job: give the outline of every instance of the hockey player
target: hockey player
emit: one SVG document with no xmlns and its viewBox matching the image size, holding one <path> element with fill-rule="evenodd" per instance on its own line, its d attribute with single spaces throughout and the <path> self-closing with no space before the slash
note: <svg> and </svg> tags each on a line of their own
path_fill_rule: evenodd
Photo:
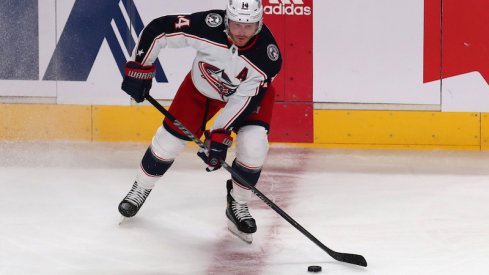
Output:
<svg viewBox="0 0 489 275">
<path fill-rule="evenodd" d="M 142 102 L 150 90 L 155 70 L 154 62 L 162 48 L 191 47 L 197 51 L 191 70 L 179 88 L 171 105 L 169 111 L 198 138 L 204 133 L 207 150 L 200 150 L 197 154 L 207 165 L 207 171 L 215 171 L 221 167 L 220 160 L 226 160 L 227 151 L 233 141 L 231 130 L 236 133 L 236 157 L 232 164 L 233 169 L 246 179 L 249 184 L 256 185 L 260 175 L 268 150 L 268 134 L 275 92 L 271 86 L 272 79 L 279 73 L 282 61 L 280 52 L 276 42 L 267 26 L 263 24 L 263 7 L 260 0 L 226 0 L 227 4 L 226 10 L 212 10 L 185 15 L 171 15 L 158 18 L 146 26 L 141 35 L 130 61 L 126 65 L 122 88 L 127 93 L 137 102 Z M 153 137 L 152 142 L 142 159 L 135 182 L 127 195 L 119 205 L 119 211 L 125 217 L 132 217 L 138 212 L 158 180 L 170 167 L 175 159 L 190 139 L 166 118 Z M 252 195 L 251 191 L 234 178 L 227 181 L 227 207 L 226 212 L 229 230 L 245 241 L 251 243 L 253 234 L 257 229 L 255 221 L 248 211 L 247 203 Z M 222 108 L 210 129 L 206 130 L 204 125 Z"/>
</svg>

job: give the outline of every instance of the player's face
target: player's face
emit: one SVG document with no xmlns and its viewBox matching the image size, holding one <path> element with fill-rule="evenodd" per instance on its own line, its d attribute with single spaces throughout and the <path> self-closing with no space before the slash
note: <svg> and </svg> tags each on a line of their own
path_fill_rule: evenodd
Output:
<svg viewBox="0 0 489 275">
<path fill-rule="evenodd" d="M 258 28 L 258 23 L 241 23 L 229 20 L 229 30 L 231 39 L 232 39 L 236 46 L 241 47 L 246 45 L 254 35 Z"/>
</svg>

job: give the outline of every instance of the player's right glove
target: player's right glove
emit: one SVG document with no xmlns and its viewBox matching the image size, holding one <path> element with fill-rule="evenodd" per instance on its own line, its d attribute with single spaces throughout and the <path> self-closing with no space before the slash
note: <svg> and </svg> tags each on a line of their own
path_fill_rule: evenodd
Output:
<svg viewBox="0 0 489 275">
<path fill-rule="evenodd" d="M 133 61 L 129 61 L 126 65 L 125 70 L 125 75 L 122 82 L 121 89 L 131 96 L 135 101 L 139 103 L 143 101 L 148 94 L 152 86 L 152 80 L 155 74 L 156 67 L 154 65 L 150 66 L 143 66 L 139 63 Z"/>
<path fill-rule="evenodd" d="M 233 140 L 231 136 L 231 132 L 227 130 L 223 129 L 216 129 L 212 131 L 208 130 L 204 132 L 205 140 L 204 144 L 207 151 L 206 153 L 204 149 L 200 149 L 197 155 L 209 166 L 205 169 L 209 172 L 214 171 L 221 168 L 221 160 L 225 160 L 227 155 L 227 151 L 229 147 L 231 147 Z"/>
</svg>

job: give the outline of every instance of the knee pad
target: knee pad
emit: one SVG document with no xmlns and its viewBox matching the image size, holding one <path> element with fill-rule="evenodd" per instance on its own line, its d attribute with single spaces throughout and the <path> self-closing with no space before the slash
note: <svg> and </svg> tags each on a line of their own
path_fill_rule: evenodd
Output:
<svg viewBox="0 0 489 275">
<path fill-rule="evenodd" d="M 261 169 L 265 161 L 269 148 L 267 131 L 264 127 L 255 125 L 249 125 L 240 128 L 237 134 L 236 143 L 236 158 L 239 164 L 249 169 Z"/>
<path fill-rule="evenodd" d="M 174 136 L 163 127 L 160 127 L 157 131 L 152 140 L 151 146 L 147 150 L 141 162 L 140 168 L 138 170 L 136 180 L 140 185 L 147 189 L 152 189 L 157 181 L 171 166 L 177 155 L 184 149 L 186 142 Z"/>
<path fill-rule="evenodd" d="M 187 141 L 181 139 L 175 136 L 170 133 L 162 126 L 160 126 L 157 131 L 152 140 L 151 146 L 151 150 L 155 157 L 162 161 L 173 161 L 180 153 L 184 148 L 187 142 Z"/>
</svg>

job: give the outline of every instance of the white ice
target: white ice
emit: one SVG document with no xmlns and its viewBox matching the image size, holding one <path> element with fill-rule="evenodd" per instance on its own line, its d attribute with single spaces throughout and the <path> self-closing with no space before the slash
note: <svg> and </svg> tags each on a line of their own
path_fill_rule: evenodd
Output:
<svg viewBox="0 0 489 275">
<path fill-rule="evenodd" d="M 227 232 L 225 216 L 225 180 L 229 177 L 226 171 L 205 172 L 203 163 L 195 156 L 196 146 L 188 146 L 169 171 L 158 183 L 138 215 L 120 226 L 117 205 L 131 187 L 137 166 L 147 146 L 138 144 L 79 143 L 44 143 L 0 142 L 0 274 L 272 274 L 308 274 L 307 265 L 321 265 L 323 274 L 489 274 L 489 165 L 489 154 L 485 152 L 313 149 L 273 144 L 258 188 L 324 244 L 335 251 L 362 254 L 370 264 L 365 268 L 338 262 L 334 260 L 257 198 L 249 206 L 257 221 L 258 229 L 250 246 Z"/>
</svg>

